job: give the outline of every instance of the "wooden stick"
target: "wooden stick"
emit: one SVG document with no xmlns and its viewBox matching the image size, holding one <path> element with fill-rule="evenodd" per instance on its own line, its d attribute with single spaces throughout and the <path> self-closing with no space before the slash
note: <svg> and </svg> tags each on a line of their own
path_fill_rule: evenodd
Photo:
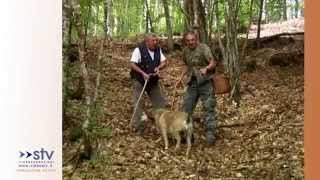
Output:
<svg viewBox="0 0 320 180">
<path fill-rule="evenodd" d="M 137 110 L 138 105 L 139 105 L 140 100 L 143 94 L 145 89 L 148 82 L 148 79 L 146 79 L 142 90 L 139 97 L 134 109 L 134 111 L 130 121 L 130 126 L 132 126 L 132 122 L 133 118 L 134 117 Z"/>
</svg>

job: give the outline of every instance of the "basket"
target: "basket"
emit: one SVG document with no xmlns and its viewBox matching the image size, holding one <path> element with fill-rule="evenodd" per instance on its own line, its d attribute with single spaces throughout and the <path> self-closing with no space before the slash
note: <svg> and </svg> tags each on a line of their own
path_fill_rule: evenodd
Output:
<svg viewBox="0 0 320 180">
<path fill-rule="evenodd" d="M 227 75 L 223 74 L 216 74 L 218 75 L 214 75 L 212 80 L 213 82 L 213 89 L 215 94 L 222 94 L 229 93 L 231 89 L 229 81 L 229 77 Z"/>
</svg>

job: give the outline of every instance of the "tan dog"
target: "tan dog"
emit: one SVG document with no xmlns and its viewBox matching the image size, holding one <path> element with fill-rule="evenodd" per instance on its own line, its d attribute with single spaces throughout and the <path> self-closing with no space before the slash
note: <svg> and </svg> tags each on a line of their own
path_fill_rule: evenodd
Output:
<svg viewBox="0 0 320 180">
<path fill-rule="evenodd" d="M 191 140 L 193 128 L 192 123 L 192 121 L 188 114 L 184 112 L 175 111 L 171 111 L 164 109 L 156 109 L 154 112 L 155 123 L 156 123 L 157 128 L 162 136 L 164 140 L 165 145 L 165 149 L 168 149 L 168 134 L 172 135 L 176 140 L 176 145 L 175 150 L 180 149 L 181 139 L 180 133 L 184 131 L 187 136 L 187 150 L 186 154 L 188 157 L 191 147 Z"/>
</svg>

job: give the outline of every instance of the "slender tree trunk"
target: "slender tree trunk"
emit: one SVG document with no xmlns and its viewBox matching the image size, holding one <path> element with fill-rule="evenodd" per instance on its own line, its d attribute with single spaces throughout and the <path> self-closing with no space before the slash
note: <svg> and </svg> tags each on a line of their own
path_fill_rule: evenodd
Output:
<svg viewBox="0 0 320 180">
<path fill-rule="evenodd" d="M 218 6 L 216 3 L 216 14 L 217 26 L 219 46 L 221 50 L 223 57 L 223 61 L 225 73 L 229 75 L 230 79 L 230 83 L 232 88 L 230 95 L 231 100 L 236 103 L 237 107 L 241 106 L 240 105 L 240 72 L 239 55 L 238 51 L 237 32 L 237 21 L 236 8 L 238 1 L 228 0 L 224 6 L 226 26 L 225 39 L 226 37 L 226 45 L 224 46 L 222 42 L 220 33 L 219 12 Z"/>
<path fill-rule="evenodd" d="M 240 9 L 241 8 L 241 4 L 242 0 L 237 0 L 235 13 L 238 17 Z"/>
<path fill-rule="evenodd" d="M 193 6 L 191 5 L 190 4 L 191 0 L 184 0 L 183 3 L 183 11 L 185 15 L 186 18 L 184 20 L 185 24 L 184 22 L 184 26 L 185 32 L 187 32 L 191 30 L 192 21 L 193 17 L 193 14 L 191 14 L 191 10 L 189 9 Z"/>
<path fill-rule="evenodd" d="M 208 35 L 206 26 L 205 10 L 201 0 L 184 0 L 184 5 L 186 13 L 190 17 L 189 22 L 191 28 L 193 28 L 188 30 L 191 30 L 196 31 L 199 37 L 199 40 L 202 42 L 207 42 L 208 38 Z"/>
<path fill-rule="evenodd" d="M 214 17 L 215 3 L 219 2 L 216 0 L 211 0 L 213 1 L 209 1 L 209 8 L 208 10 L 209 14 L 208 18 L 209 16 L 208 27 L 208 39 L 210 43 L 212 40 L 212 33 L 213 27 Z"/>
<path fill-rule="evenodd" d="M 75 13 L 75 17 L 76 27 L 79 38 L 78 49 L 79 53 L 80 69 L 81 75 L 83 79 L 84 85 L 84 89 L 86 109 L 86 115 L 82 124 L 82 136 L 81 143 L 84 147 L 82 154 L 82 156 L 89 159 L 91 157 L 92 149 L 92 144 L 89 131 L 88 126 L 90 122 L 91 112 L 90 113 L 91 102 L 91 98 L 89 92 L 89 84 L 90 82 L 88 72 L 86 66 L 85 55 L 86 51 L 85 44 L 85 30 L 83 29 L 87 28 L 82 24 L 84 17 L 80 10 L 80 6 L 77 6 L 77 4 L 80 5 L 80 4 L 79 0 L 76 0 L 76 3 L 73 8 Z"/>
<path fill-rule="evenodd" d="M 265 21 L 267 24 L 270 20 L 269 6 L 268 8 L 269 4 L 269 1 L 271 0 L 266 0 L 264 1 L 264 5 L 265 9 L 264 7 L 265 11 Z"/>
<path fill-rule="evenodd" d="M 191 13 L 192 11 L 192 3 L 191 5 L 192 1 L 190 0 L 184 0 L 183 3 L 183 9 L 184 9 L 183 11 L 185 15 L 186 19 L 185 17 L 185 22 L 184 24 L 185 28 L 185 32 L 187 32 L 191 30 L 192 23 L 193 19 L 193 13 Z"/>
<path fill-rule="evenodd" d="M 99 5 L 101 4 L 97 3 L 96 8 L 95 14 L 95 18 L 94 31 L 93 36 L 96 36 L 97 35 L 97 31 L 99 22 L 99 8 L 100 10 Z"/>
<path fill-rule="evenodd" d="M 201 42 L 206 43 L 208 42 L 208 36 L 207 25 L 206 20 L 205 9 L 203 5 L 201 0 L 195 0 L 193 1 L 198 1 L 197 5 L 198 5 L 197 9 L 198 7 L 199 19 L 199 24 L 200 40 Z"/>
<path fill-rule="evenodd" d="M 146 32 L 154 32 L 152 21 L 150 13 L 148 4 L 148 0 L 145 0 L 146 15 Z"/>
<path fill-rule="evenodd" d="M 193 5 L 192 10 L 193 8 L 193 16 L 194 18 L 192 23 L 194 28 L 199 28 L 200 25 L 199 18 L 200 20 L 199 16 L 200 12 L 199 14 L 199 1 L 197 0 L 192 0 L 193 4 L 191 5 Z"/>
<path fill-rule="evenodd" d="M 69 21 L 68 34 L 68 45 L 69 47 L 72 43 L 72 35 L 73 21 L 73 17 L 71 16 Z"/>
<path fill-rule="evenodd" d="M 237 107 L 241 106 L 240 105 L 240 72 L 239 55 L 238 51 L 237 34 L 237 18 L 236 9 L 237 1 L 232 0 L 228 0 L 228 10 L 227 8 L 228 13 L 225 14 L 229 15 L 225 18 L 227 18 L 227 29 L 226 33 L 227 43 L 226 50 L 227 48 L 228 64 L 229 74 L 231 78 L 230 80 L 231 82 L 232 90 L 230 94 L 231 99 L 236 103 Z"/>
<path fill-rule="evenodd" d="M 85 23 L 86 21 L 85 25 L 84 40 L 84 48 L 86 48 L 87 44 L 87 40 L 89 28 L 89 20 L 90 18 L 88 17 L 91 17 L 92 7 L 92 3 L 93 2 L 89 1 L 88 8 L 89 8 L 88 13 L 86 17 Z"/>
<path fill-rule="evenodd" d="M 243 44 L 240 56 L 240 61 L 244 60 L 247 46 L 247 42 L 249 37 L 250 28 L 252 23 L 253 5 L 254 0 L 251 0 L 250 4 L 250 8 L 249 13 L 250 15 L 248 27 L 247 26 L 246 38 Z"/>
<path fill-rule="evenodd" d="M 300 10 L 301 17 L 304 17 L 304 2 L 303 1 L 301 2 L 302 6 Z"/>
<path fill-rule="evenodd" d="M 145 29 L 146 27 L 145 32 L 148 33 L 149 31 L 149 26 L 148 11 L 147 4 L 148 4 L 147 0 L 145 0 L 144 9 L 145 7 L 145 19 L 146 17 L 145 22 L 146 26 Z"/>
<path fill-rule="evenodd" d="M 105 0 L 104 3 L 104 32 L 106 37 L 108 34 L 108 25 L 109 21 L 108 16 L 108 7 L 109 3 L 108 5 L 109 1 L 108 3 L 109 0 Z"/>
<path fill-rule="evenodd" d="M 70 60 L 69 56 L 71 44 L 72 16 L 72 8 L 70 8 L 71 2 L 68 0 L 63 0 L 63 24 L 62 22 L 63 28 L 63 45 L 67 40 L 67 43 L 64 49 L 66 50 L 64 54 L 63 59 L 63 82 L 64 80 L 63 87 L 63 121 L 65 124 L 66 113 L 66 109 L 68 105 L 69 95 L 69 91 L 68 87 L 65 82 L 67 81 L 70 75 L 70 69 L 69 71 L 70 64 Z"/>
<path fill-rule="evenodd" d="M 261 23 L 263 8 L 263 1 L 265 0 L 260 0 L 259 11 L 258 23 L 257 36 L 257 41 L 256 39 L 257 44 L 257 48 L 260 48 L 260 37 Z"/>
<path fill-rule="evenodd" d="M 283 20 L 286 21 L 287 19 L 287 0 L 283 0 Z"/>
<path fill-rule="evenodd" d="M 220 25 L 220 21 L 219 10 L 218 1 L 215 5 L 216 17 L 217 34 L 218 41 L 220 50 L 223 57 L 223 66 L 226 67 L 227 67 L 228 63 L 227 62 L 227 57 L 224 45 L 223 44 L 221 37 Z M 228 69 L 223 69 L 227 72 L 225 73 L 228 73 Z"/>
<path fill-rule="evenodd" d="M 168 46 L 169 50 L 172 50 L 173 48 L 173 35 L 172 30 L 171 19 L 169 11 L 168 4 L 167 0 L 162 0 L 165 12 L 166 20 L 166 25 L 168 36 Z"/>
<path fill-rule="evenodd" d="M 109 1 L 108 6 L 108 33 L 111 38 L 113 35 L 114 22 L 113 9 L 113 1 L 111 0 L 107 0 Z"/>
<path fill-rule="evenodd" d="M 104 46 L 104 45 L 106 41 L 106 36 L 102 41 L 99 48 L 97 62 L 96 61 L 96 66 L 98 70 L 98 73 L 96 77 L 96 83 L 94 92 L 93 101 L 94 106 L 96 106 L 96 103 L 98 98 L 100 85 L 101 73 L 102 69 L 101 62 L 103 58 Z"/>
<path fill-rule="evenodd" d="M 299 6 L 299 0 L 295 0 L 295 18 L 298 18 Z"/>
<path fill-rule="evenodd" d="M 130 24 L 129 20 L 130 22 L 130 16 L 127 16 L 123 19 L 125 19 L 124 26 L 124 31 L 126 36 L 127 36 L 130 30 L 129 28 L 130 28 L 129 22 Z M 129 14 L 129 5 L 130 1 L 125 0 L 125 14 Z"/>
<path fill-rule="evenodd" d="M 112 36 L 113 28 L 113 19 L 112 4 L 112 0 L 104 0 L 104 32 L 105 36 L 110 35 L 108 36 Z"/>
</svg>

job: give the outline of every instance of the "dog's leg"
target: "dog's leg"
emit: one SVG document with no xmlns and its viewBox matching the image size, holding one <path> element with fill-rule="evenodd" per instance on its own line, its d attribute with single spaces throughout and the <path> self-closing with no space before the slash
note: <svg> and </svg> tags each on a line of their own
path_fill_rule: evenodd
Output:
<svg viewBox="0 0 320 180">
<path fill-rule="evenodd" d="M 189 155 L 191 148 L 191 140 L 193 132 L 193 129 L 192 122 L 189 122 L 187 130 L 187 138 L 186 136 L 187 140 L 187 149 L 186 156 L 190 156 Z"/>
<path fill-rule="evenodd" d="M 187 149 L 186 156 L 190 156 L 189 155 L 191 148 L 191 136 L 188 136 L 187 139 Z"/>
<path fill-rule="evenodd" d="M 165 148 L 167 151 L 168 147 L 168 139 L 167 132 L 166 128 L 161 127 L 163 128 L 161 128 L 161 133 L 165 143 Z"/>
<path fill-rule="evenodd" d="M 174 136 L 175 136 L 176 141 L 176 145 L 175 150 L 176 151 L 180 148 L 181 142 L 181 137 L 179 132 L 176 132 Z"/>
</svg>

